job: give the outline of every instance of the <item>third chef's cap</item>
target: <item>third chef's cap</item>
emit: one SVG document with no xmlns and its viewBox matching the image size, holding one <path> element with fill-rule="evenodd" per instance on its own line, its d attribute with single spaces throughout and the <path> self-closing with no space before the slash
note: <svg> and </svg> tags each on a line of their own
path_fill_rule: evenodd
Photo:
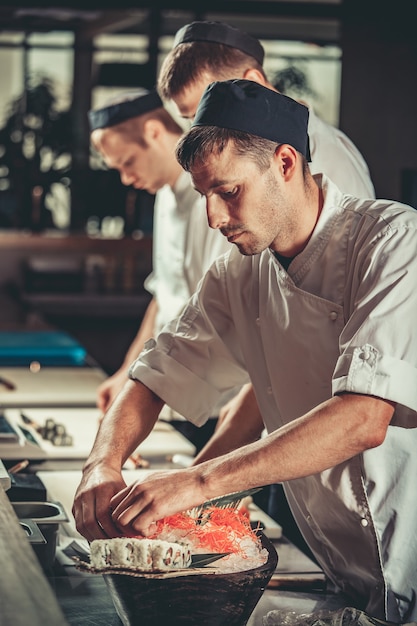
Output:
<svg viewBox="0 0 417 626">
<path fill-rule="evenodd" d="M 217 43 L 229 46 L 235 48 L 256 59 L 261 66 L 263 64 L 264 56 L 264 50 L 262 45 L 257 39 L 242 31 L 223 22 L 211 21 L 195 21 L 186 25 L 177 31 L 174 41 L 173 48 L 183 43 L 188 43 L 197 41 Z"/>
<path fill-rule="evenodd" d="M 308 108 L 289 97 L 265 87 L 256 82 L 242 79 L 213 82 L 206 88 L 199 103 L 192 127 L 201 126 L 213 126 L 241 131 L 279 143 L 290 144 L 309 161 L 311 161 L 309 145 L 308 124 L 309 113 Z"/>
<path fill-rule="evenodd" d="M 121 123 L 127 120 L 138 116 L 163 106 L 162 100 L 155 90 L 149 91 L 145 89 L 139 89 L 135 91 L 126 94 L 101 108 L 89 111 L 88 114 L 89 123 L 91 132 L 100 128 L 107 128 Z"/>
</svg>

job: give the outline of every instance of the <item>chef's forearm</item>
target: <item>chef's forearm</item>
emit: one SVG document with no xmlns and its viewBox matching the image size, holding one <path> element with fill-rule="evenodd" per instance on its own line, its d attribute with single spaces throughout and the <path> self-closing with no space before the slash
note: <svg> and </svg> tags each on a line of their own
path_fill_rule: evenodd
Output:
<svg viewBox="0 0 417 626">
<path fill-rule="evenodd" d="M 117 470 L 121 469 L 124 463 L 130 455 L 137 447 L 150 433 L 157 419 L 163 403 L 153 392 L 140 382 L 128 380 L 101 422 L 93 447 L 85 466 L 85 470 L 93 466 L 102 464 Z"/>
<path fill-rule="evenodd" d="M 257 440 L 261 436 L 264 425 L 260 413 L 245 415 L 242 419 L 237 415 L 229 418 L 223 421 L 204 447 L 196 457 L 193 464 L 198 464 L 210 459 L 220 456 Z"/>
<path fill-rule="evenodd" d="M 315 474 L 335 466 L 370 448 L 380 445 L 384 438 L 394 410 L 394 404 L 381 399 L 353 394 L 345 394 L 327 401 L 307 414 L 289 423 L 261 440 L 218 458 L 203 463 L 195 468 L 200 474 L 199 478 L 204 484 L 209 497 L 214 497 L 220 494 L 269 484 L 282 482 Z"/>
</svg>

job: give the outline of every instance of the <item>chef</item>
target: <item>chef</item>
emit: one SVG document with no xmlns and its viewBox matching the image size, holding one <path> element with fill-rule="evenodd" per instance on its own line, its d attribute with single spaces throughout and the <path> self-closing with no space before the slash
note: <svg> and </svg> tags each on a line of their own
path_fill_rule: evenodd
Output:
<svg viewBox="0 0 417 626">
<path fill-rule="evenodd" d="M 158 90 L 163 99 L 172 100 L 181 115 L 186 118 L 193 118 L 204 89 L 213 81 L 237 78 L 249 79 L 276 90 L 267 77 L 264 67 L 265 51 L 260 41 L 242 30 L 224 22 L 208 21 L 194 21 L 183 26 L 176 33 L 172 50 L 165 57 L 158 76 Z M 344 132 L 321 119 L 309 105 L 308 133 L 311 156 L 309 167 L 312 173 L 325 173 L 344 192 L 363 198 L 375 198 L 375 193 L 367 164 L 356 146 Z M 218 423 L 214 435 L 195 459 L 195 464 L 204 461 L 223 452 L 220 436 L 226 429 L 231 433 L 240 432 L 240 416 L 250 411 L 259 414 L 252 386 L 248 383 L 220 410 Z M 281 524 L 286 536 L 311 557 L 312 556 L 299 532 L 290 512 L 281 485 L 272 485 L 263 491 L 262 497 L 269 493 L 268 513 Z M 259 417 L 259 431 L 251 430 L 253 441 L 262 432 L 263 424 Z"/>
<path fill-rule="evenodd" d="M 261 485 L 282 482 L 299 527 L 327 576 L 358 607 L 375 617 L 396 622 L 416 620 L 417 560 L 415 476 L 417 471 L 417 387 L 416 383 L 417 337 L 414 318 L 417 302 L 415 285 L 417 213 L 410 207 L 388 200 L 361 200 L 343 193 L 323 174 L 311 175 L 308 168 L 308 108 L 249 80 L 215 82 L 205 90 L 192 127 L 177 145 L 177 159 L 191 173 L 195 187 L 206 199 L 208 222 L 236 246 L 213 263 L 181 316 L 150 341 L 130 370 L 130 380 L 104 418 L 73 504 L 78 529 L 88 540 L 124 533 L 150 533 L 156 520 L 219 495 Z M 187 469 L 157 473 L 126 488 L 121 475 L 122 463 L 150 431 L 165 401 L 196 424 L 203 424 L 220 393 L 247 380 L 248 371 L 268 435 L 255 442 Z"/>
<path fill-rule="evenodd" d="M 104 412 L 108 408 L 128 378 L 129 366 L 141 351 L 146 340 L 157 333 L 164 324 L 178 314 L 194 291 L 202 275 L 216 257 L 228 250 L 231 246 L 220 233 L 208 228 L 202 199 L 192 187 L 190 177 L 181 167 L 175 157 L 175 146 L 183 131 L 167 110 L 156 92 L 143 89 L 138 89 L 115 96 L 99 108 L 88 111 L 92 144 L 108 167 L 118 171 L 123 184 L 155 194 L 153 245 L 153 270 L 145 282 L 145 288 L 153 295 L 137 334 L 129 348 L 119 369 L 99 386 L 97 393 L 97 405 Z"/>
</svg>

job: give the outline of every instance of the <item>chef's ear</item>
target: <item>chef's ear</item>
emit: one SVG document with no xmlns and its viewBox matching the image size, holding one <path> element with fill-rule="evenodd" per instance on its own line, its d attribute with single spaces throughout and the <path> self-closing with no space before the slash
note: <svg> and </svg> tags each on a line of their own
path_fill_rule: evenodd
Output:
<svg viewBox="0 0 417 626">
<path fill-rule="evenodd" d="M 273 156 L 274 162 L 283 178 L 287 180 L 290 180 L 294 174 L 298 162 L 301 157 L 297 151 L 289 144 L 279 144 L 276 148 Z"/>
<path fill-rule="evenodd" d="M 152 118 L 145 120 L 143 127 L 143 137 L 146 142 L 151 142 L 157 140 L 163 128 L 161 123 L 159 120 Z"/>
<path fill-rule="evenodd" d="M 267 87 L 267 81 L 265 76 L 262 72 L 255 68 L 249 68 L 244 71 L 243 76 L 242 78 L 246 80 L 250 80 L 255 82 L 263 86 Z"/>
</svg>

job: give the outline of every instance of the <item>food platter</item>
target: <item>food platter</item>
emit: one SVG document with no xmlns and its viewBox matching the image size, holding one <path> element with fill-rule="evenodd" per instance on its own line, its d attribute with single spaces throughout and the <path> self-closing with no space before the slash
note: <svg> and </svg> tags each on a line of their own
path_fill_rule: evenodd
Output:
<svg viewBox="0 0 417 626">
<path fill-rule="evenodd" d="M 232 573 L 219 573 L 215 565 L 172 572 L 137 575 L 131 572 L 111 572 L 103 574 L 117 612 L 124 626 L 199 626 L 206 624 L 213 626 L 244 626 L 262 595 L 277 565 L 278 557 L 274 547 L 267 537 L 261 534 L 262 545 L 268 552 L 268 558 L 266 563 L 256 568 Z"/>
</svg>

